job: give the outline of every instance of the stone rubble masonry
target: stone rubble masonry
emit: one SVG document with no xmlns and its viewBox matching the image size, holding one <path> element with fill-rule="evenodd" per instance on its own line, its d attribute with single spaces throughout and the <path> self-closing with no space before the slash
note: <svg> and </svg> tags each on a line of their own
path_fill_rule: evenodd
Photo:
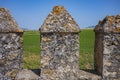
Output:
<svg viewBox="0 0 120 80">
<path fill-rule="evenodd" d="M 79 80 L 79 34 L 80 30 L 79 27 L 68 12 L 67 12 L 63 6 L 55 6 L 53 9 L 53 10 L 48 16 L 43 24 L 40 29 L 40 31 L 41 37 L 40 35 L 41 43 L 41 76 L 40 80 Z"/>
<path fill-rule="evenodd" d="M 56 31 L 57 33 L 60 32 L 77 32 L 77 34 L 80 30 L 78 25 L 74 20 L 70 14 L 65 10 L 63 6 L 56 6 L 53 8 L 53 12 L 52 10 L 51 12 L 46 19 L 40 29 L 41 34 L 42 33 L 53 32 L 55 33 Z"/>
<path fill-rule="evenodd" d="M 0 80 L 14 80 L 15 77 L 18 72 L 18 71 L 22 69 L 22 67 L 23 59 L 22 61 L 23 55 L 23 50 L 22 45 L 23 47 L 23 42 L 22 38 L 23 32 L 19 27 L 15 20 L 14 19 L 10 14 L 10 13 L 7 9 L 3 8 L 0 8 Z"/>
<path fill-rule="evenodd" d="M 95 57 L 94 55 L 95 59 L 95 68 L 99 73 L 100 74 L 102 75 L 103 79 L 104 80 L 120 80 L 120 15 L 116 15 L 118 16 L 110 16 L 104 17 L 106 18 L 102 20 L 104 21 L 100 21 L 96 27 L 95 30 Z"/>
<path fill-rule="evenodd" d="M 55 6 L 53 10 L 48 16 L 39 30 L 40 30 L 40 35 L 41 43 L 40 41 L 41 53 L 41 68 L 40 72 L 42 73 L 36 73 L 40 75 L 41 76 L 37 76 L 36 74 L 29 70 L 23 70 L 19 72 L 16 78 L 16 80 L 101 80 L 101 76 L 96 75 L 98 74 L 88 72 L 83 70 L 80 70 L 79 67 L 79 48 L 80 50 L 79 41 L 79 34 L 80 30 L 78 26 L 71 16 L 70 15 L 64 8 L 65 7 L 59 6 Z"/>
<path fill-rule="evenodd" d="M 94 32 L 95 30 L 95 46 L 94 50 L 95 54 L 94 56 L 95 62 L 95 67 L 96 73 L 95 71 L 92 71 L 92 73 L 82 70 L 79 69 L 79 48 L 80 50 L 79 41 L 79 35 L 80 31 L 79 27 L 72 17 L 71 16 L 65 9 L 63 6 L 55 6 L 44 22 L 40 29 L 40 39 L 41 55 L 41 72 L 40 76 L 36 75 L 35 73 L 30 70 L 28 70 L 22 69 L 23 59 L 23 47 L 22 49 L 23 43 L 22 37 L 23 33 L 23 30 L 21 30 L 16 22 L 8 10 L 4 8 L 0 8 L 0 80 L 120 80 L 120 15 L 114 16 L 107 16 L 103 21 L 99 21 L 99 24 L 95 27 Z M 97 75 L 96 72 L 101 75 L 102 76 Z"/>
<path fill-rule="evenodd" d="M 17 23 L 13 17 L 11 15 L 9 11 L 10 10 L 8 10 L 4 8 L 0 8 L 0 32 L 23 32 L 23 30 L 19 28 Z"/>
</svg>

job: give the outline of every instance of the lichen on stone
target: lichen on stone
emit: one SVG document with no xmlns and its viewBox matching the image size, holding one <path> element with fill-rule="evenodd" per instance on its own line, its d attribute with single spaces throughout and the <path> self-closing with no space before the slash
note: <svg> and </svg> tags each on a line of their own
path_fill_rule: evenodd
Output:
<svg viewBox="0 0 120 80">
<path fill-rule="evenodd" d="M 63 6 L 55 6 L 53 9 L 53 10 L 48 16 L 44 22 L 40 29 L 41 35 L 41 69 L 41 73 L 40 80 L 78 80 L 79 78 L 79 66 L 78 62 L 79 56 L 79 34 L 80 30 L 78 25 L 77 24 L 73 19 L 69 13 L 65 10 Z"/>
<path fill-rule="evenodd" d="M 57 16 L 61 15 L 59 14 L 64 11 L 64 7 L 62 6 L 55 6 L 53 9 L 53 14 L 56 14 Z"/>
<path fill-rule="evenodd" d="M 8 10 L 5 8 L 0 8 L 0 32 L 23 32 L 23 30 L 19 28 L 18 24 L 17 23 L 10 13 L 9 10 Z"/>
<path fill-rule="evenodd" d="M 110 32 L 115 33 L 120 33 L 120 15 L 115 15 L 117 16 L 107 16 L 101 21 L 97 24 L 94 31 L 97 32 L 99 32 L 112 33 Z"/>
<path fill-rule="evenodd" d="M 67 80 L 65 79 L 71 80 L 75 80 L 79 79 L 79 34 L 77 33 L 67 33 L 69 34 L 62 33 L 64 34 L 58 33 L 49 33 L 45 34 L 46 33 L 42 34 L 41 33 L 41 38 L 44 38 L 42 39 L 41 40 L 41 46 L 42 50 L 44 48 L 48 48 L 43 51 L 41 51 L 41 77 L 42 79 L 40 80 L 45 80 L 52 79 L 57 80 L 55 79 L 62 80 Z M 46 41 L 45 37 L 46 38 L 50 38 L 52 40 L 50 41 Z"/>
<path fill-rule="evenodd" d="M 17 76 L 18 71 L 22 69 L 22 61 L 23 63 L 22 58 L 23 60 L 22 55 L 23 55 L 22 52 L 23 52 L 22 45 L 22 38 L 23 30 L 19 28 L 18 24 L 16 22 L 12 16 L 11 15 L 9 11 L 10 10 L 8 10 L 4 8 L 0 8 L 0 80 L 15 80 L 16 74 Z"/>
<path fill-rule="evenodd" d="M 78 25 L 74 20 L 72 17 L 63 6 L 56 6 L 53 8 L 53 12 L 52 10 L 51 12 L 45 20 L 43 24 L 40 28 L 41 29 L 39 29 L 41 33 L 50 32 L 79 32 L 80 30 L 79 26 Z"/>
<path fill-rule="evenodd" d="M 95 43 L 94 52 L 95 50 L 94 59 L 95 63 L 93 64 L 95 64 L 95 68 L 99 74 L 101 74 L 103 78 L 102 80 L 119 80 L 120 78 L 120 74 L 119 76 L 120 72 L 120 15 L 116 15 L 118 16 L 109 16 L 105 17 L 103 21 L 100 21 L 96 27 L 95 28 Z"/>
</svg>

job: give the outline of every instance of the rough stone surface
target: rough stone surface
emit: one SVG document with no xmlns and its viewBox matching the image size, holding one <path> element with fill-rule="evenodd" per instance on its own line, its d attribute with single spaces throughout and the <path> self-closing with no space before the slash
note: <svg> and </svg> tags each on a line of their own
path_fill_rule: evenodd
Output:
<svg viewBox="0 0 120 80">
<path fill-rule="evenodd" d="M 42 33 L 47 32 L 79 32 L 80 30 L 77 23 L 75 22 L 71 15 L 67 12 L 63 6 L 56 6 L 53 8 L 53 12 L 52 10 L 51 12 L 46 19 L 40 29 L 41 34 Z"/>
<path fill-rule="evenodd" d="M 104 48 L 103 53 L 103 74 L 105 79 L 111 79 L 115 78 L 116 79 L 120 79 L 120 34 L 105 34 L 103 37 L 103 44 Z"/>
<path fill-rule="evenodd" d="M 107 16 L 104 20 L 99 22 L 95 29 L 95 69 L 96 71 L 92 71 L 80 70 L 79 67 L 79 34 L 80 30 L 77 24 L 76 23 L 66 10 L 61 6 L 55 6 L 53 10 L 49 15 L 45 21 L 40 29 L 41 37 L 40 35 L 41 42 L 41 72 L 40 76 L 37 75 L 31 71 L 30 70 L 22 69 L 23 56 L 22 51 L 23 53 L 22 46 L 22 36 L 23 32 L 18 26 L 14 19 L 11 16 L 8 10 L 3 8 L 0 8 L 0 80 L 120 80 L 120 15 L 114 16 Z M 101 76 L 97 75 L 97 71 L 98 72 Z"/>
<path fill-rule="evenodd" d="M 34 71 L 34 70 L 27 70 L 27 69 L 24 69 L 19 71 L 16 77 L 15 80 L 45 80 L 43 79 L 39 76 L 39 69 L 38 69 Z M 93 70 L 88 70 L 88 71 L 80 70 L 80 74 L 79 75 L 80 75 L 79 79 L 76 80 L 102 80 L 101 76 L 96 75 L 96 73 Z M 47 79 L 47 80 L 51 80 L 51 79 Z M 59 80 L 63 80 L 63 79 L 59 79 Z M 36 71 L 37 71 L 37 72 Z M 55 79 L 56 80 L 56 79 Z M 69 79 L 68 79 L 69 80 Z"/>
<path fill-rule="evenodd" d="M 100 20 L 98 24 L 95 28 L 95 32 L 99 32 L 112 33 L 120 33 L 120 14 L 116 16 L 106 16 L 101 22 Z"/>
<path fill-rule="evenodd" d="M 120 15 L 116 15 L 118 16 L 108 16 L 96 26 L 95 31 L 96 36 L 95 41 L 96 39 L 95 50 L 95 67 L 98 72 L 102 75 L 103 79 L 104 80 L 120 80 Z"/>
<path fill-rule="evenodd" d="M 80 75 L 80 79 L 78 80 L 102 80 L 102 77 L 99 75 L 93 70 L 80 70 L 80 74 L 78 75 Z"/>
<path fill-rule="evenodd" d="M 0 80 L 14 80 L 15 77 L 19 70 L 22 69 L 22 51 L 23 53 L 22 46 L 22 30 L 20 30 L 14 20 L 11 16 L 8 10 L 3 8 L 0 8 Z"/>
<path fill-rule="evenodd" d="M 21 30 L 18 26 L 17 22 L 15 20 L 11 15 L 9 11 L 10 10 L 8 10 L 4 8 L 0 8 L 0 32 L 23 32 L 23 30 Z"/>
<path fill-rule="evenodd" d="M 20 71 L 19 71 L 15 79 L 16 80 L 39 80 L 40 76 L 37 75 L 33 72 L 30 70 L 24 69 Z"/>
<path fill-rule="evenodd" d="M 79 32 L 80 30 L 78 26 L 71 16 L 69 14 L 64 8 L 65 7 L 59 6 L 55 6 L 53 9 L 53 10 L 46 19 L 44 23 L 43 24 L 40 29 L 41 35 L 41 80 L 79 80 Z"/>
<path fill-rule="evenodd" d="M 1 75 L 0 76 L 6 76 L 10 78 L 14 78 L 16 75 L 19 69 L 22 69 L 22 50 L 23 52 L 22 47 L 22 41 L 21 34 L 13 33 L 1 33 L 0 36 L 0 44 L 3 46 L 0 46 L 0 56 L 1 54 L 0 61 L 0 71 Z"/>
<path fill-rule="evenodd" d="M 45 79 L 42 80 L 49 80 L 47 79 L 52 80 L 78 80 L 79 76 L 78 77 L 79 73 L 79 34 L 68 33 L 68 34 L 53 33 L 49 33 L 47 34 L 41 34 L 41 51 L 42 49 L 41 54 L 41 77 Z M 43 39 L 46 38 L 47 38 L 51 40 L 52 41 L 47 41 Z"/>
</svg>

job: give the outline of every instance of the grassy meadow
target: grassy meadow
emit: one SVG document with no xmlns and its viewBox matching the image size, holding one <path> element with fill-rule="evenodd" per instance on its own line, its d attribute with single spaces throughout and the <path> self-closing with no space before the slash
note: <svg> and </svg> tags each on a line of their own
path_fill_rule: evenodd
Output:
<svg viewBox="0 0 120 80">
<path fill-rule="evenodd" d="M 23 40 L 24 56 L 24 68 L 32 69 L 36 69 L 40 68 L 40 36 L 39 31 L 25 31 L 23 36 Z M 93 64 L 94 66 L 93 62 L 94 46 L 94 34 L 93 29 L 84 29 L 80 34 L 80 68 L 83 69 L 92 69 L 94 68 Z"/>
<path fill-rule="evenodd" d="M 93 29 L 86 29 L 82 30 L 82 32 L 80 34 L 80 68 L 83 69 L 94 69 L 94 34 Z"/>
<path fill-rule="evenodd" d="M 39 34 L 40 36 L 39 31 L 25 31 L 23 37 L 23 42 L 24 56 L 24 68 L 26 68 L 33 69 L 34 67 L 34 69 L 39 68 L 40 68 L 40 60 L 39 62 L 40 58 L 40 38 Z"/>
</svg>

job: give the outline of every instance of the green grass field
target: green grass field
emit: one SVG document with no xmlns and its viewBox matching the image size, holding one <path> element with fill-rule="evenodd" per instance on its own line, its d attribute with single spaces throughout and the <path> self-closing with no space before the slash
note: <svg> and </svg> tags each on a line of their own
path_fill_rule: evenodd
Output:
<svg viewBox="0 0 120 80">
<path fill-rule="evenodd" d="M 27 31 L 25 32 L 24 33 L 23 38 L 23 42 L 24 46 L 23 44 L 24 52 L 24 68 L 33 69 L 41 68 L 40 67 L 40 36 L 39 31 Z M 94 68 L 93 63 L 94 47 L 94 33 L 92 29 L 84 29 L 80 34 L 80 68 L 83 69 L 92 69 Z"/>
<path fill-rule="evenodd" d="M 86 29 L 82 30 L 82 32 L 80 34 L 80 68 L 83 69 L 94 69 L 94 34 L 93 29 Z"/>
<path fill-rule="evenodd" d="M 24 56 L 24 68 L 28 68 L 30 69 L 33 68 L 31 69 L 36 68 L 40 68 L 40 36 L 38 35 L 40 35 L 38 31 L 28 31 L 24 32 L 23 38 L 23 42 Z"/>
</svg>

